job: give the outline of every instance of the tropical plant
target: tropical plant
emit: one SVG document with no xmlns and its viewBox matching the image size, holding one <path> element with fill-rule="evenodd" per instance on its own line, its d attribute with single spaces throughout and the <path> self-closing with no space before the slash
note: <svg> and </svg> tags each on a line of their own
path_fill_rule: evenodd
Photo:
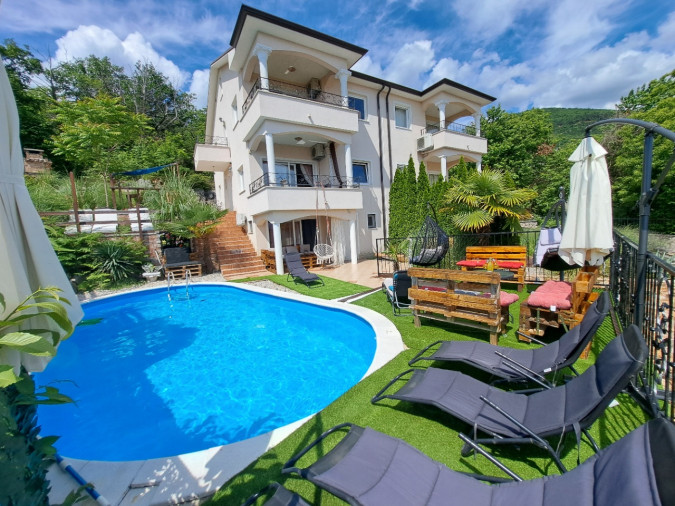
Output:
<svg viewBox="0 0 675 506">
<path fill-rule="evenodd" d="M 49 488 L 46 474 L 56 451 L 53 445 L 57 438 L 53 436 L 39 437 L 36 404 L 61 404 L 73 401 L 55 388 L 50 386 L 38 391 L 32 378 L 25 370 L 17 371 L 13 365 L 0 363 L 0 470 L 0 505 L 47 505 Z M 47 286 L 30 295 L 0 320 L 0 348 L 8 348 L 23 353 L 39 356 L 55 356 L 56 345 L 71 334 L 73 329 L 64 306 L 68 301 L 60 296 L 61 289 Z M 45 319 L 56 324 L 57 330 L 44 329 Z M 4 313 L 6 308 L 4 295 L 0 293 L 0 313 Z"/>
<path fill-rule="evenodd" d="M 451 179 L 446 195 L 447 212 L 451 213 L 451 219 L 454 225 L 462 231 L 469 232 L 484 232 L 502 230 L 520 230 L 519 220 L 529 216 L 528 206 L 537 194 L 534 190 L 527 188 L 516 188 L 510 178 L 501 171 L 487 168 L 480 173 L 476 172 L 469 174 L 466 180 Z"/>
<path fill-rule="evenodd" d="M 93 250 L 93 255 L 96 267 L 100 271 L 108 275 L 113 283 L 119 283 L 139 278 L 142 271 L 143 264 L 147 262 L 147 252 L 144 245 L 135 241 L 126 239 L 104 241 L 95 246 Z"/>
<path fill-rule="evenodd" d="M 407 239 L 390 239 L 386 241 L 384 253 L 388 258 L 392 260 L 393 267 L 393 271 L 398 271 L 400 268 L 400 263 L 401 259 L 408 255 L 410 247 L 410 241 Z"/>
</svg>

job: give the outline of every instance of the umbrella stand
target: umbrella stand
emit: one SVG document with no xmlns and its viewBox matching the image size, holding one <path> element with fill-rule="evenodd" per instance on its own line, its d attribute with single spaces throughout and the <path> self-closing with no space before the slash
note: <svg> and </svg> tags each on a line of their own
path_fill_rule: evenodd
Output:
<svg viewBox="0 0 675 506">
<path fill-rule="evenodd" d="M 659 134 L 675 143 L 675 133 L 654 123 L 639 120 L 624 118 L 600 120 L 588 126 L 585 131 L 585 137 L 589 137 L 591 129 L 599 125 L 613 123 L 623 123 L 638 126 L 646 130 L 644 142 L 643 167 L 641 191 L 639 202 L 639 237 L 637 259 L 637 278 L 634 323 L 641 328 L 644 318 L 646 275 L 646 260 L 648 236 L 648 229 L 651 206 L 660 185 L 665 178 L 673 162 L 673 156 L 669 161 L 655 187 L 651 187 L 654 134 Z"/>
</svg>

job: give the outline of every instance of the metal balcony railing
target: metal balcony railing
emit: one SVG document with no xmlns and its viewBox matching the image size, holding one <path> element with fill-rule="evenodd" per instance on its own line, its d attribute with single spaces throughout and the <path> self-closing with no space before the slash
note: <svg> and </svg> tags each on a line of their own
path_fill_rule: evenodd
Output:
<svg viewBox="0 0 675 506">
<path fill-rule="evenodd" d="M 453 122 L 445 126 L 444 130 L 451 131 L 468 135 L 476 135 L 476 130 L 475 125 L 467 125 Z M 437 132 L 441 131 L 440 124 L 431 123 L 427 123 L 427 127 L 421 130 L 421 135 L 429 134 L 433 134 Z"/>
<path fill-rule="evenodd" d="M 259 78 L 254 84 L 245 101 L 242 107 L 242 113 L 245 114 L 259 91 L 261 90 L 282 95 L 314 101 L 344 108 L 348 108 L 348 99 L 339 95 L 334 94 L 311 88 L 308 86 L 301 86 L 280 81 L 269 79 Z"/>
<path fill-rule="evenodd" d="M 325 176 L 319 175 L 310 177 L 310 182 L 303 176 L 299 176 L 291 172 L 283 173 L 275 173 L 275 178 L 273 181 L 269 174 L 265 174 L 252 182 L 249 186 L 249 190 L 250 196 L 267 187 L 290 187 L 317 188 L 357 188 L 360 186 L 359 182 L 344 177 L 338 178 L 335 176 Z"/>
</svg>

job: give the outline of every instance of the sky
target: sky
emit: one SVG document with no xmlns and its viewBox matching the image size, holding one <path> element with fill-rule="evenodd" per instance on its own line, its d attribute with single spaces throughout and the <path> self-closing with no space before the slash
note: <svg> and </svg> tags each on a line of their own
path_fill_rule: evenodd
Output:
<svg viewBox="0 0 675 506">
<path fill-rule="evenodd" d="M 445 77 L 498 98 L 495 103 L 512 112 L 537 107 L 576 107 L 611 108 L 631 90 L 675 69 L 675 0 L 344 0 L 338 1 L 308 0 L 249 0 L 247 5 L 355 44 L 369 51 L 352 69 L 421 90 Z M 108 56 L 112 62 L 130 71 L 137 61 L 151 62 L 178 87 L 195 94 L 195 105 L 202 108 L 206 102 L 209 65 L 227 49 L 241 3 L 229 0 L 0 0 L 0 41 L 9 38 L 29 47 L 38 58 L 58 62 L 89 56 Z"/>
</svg>

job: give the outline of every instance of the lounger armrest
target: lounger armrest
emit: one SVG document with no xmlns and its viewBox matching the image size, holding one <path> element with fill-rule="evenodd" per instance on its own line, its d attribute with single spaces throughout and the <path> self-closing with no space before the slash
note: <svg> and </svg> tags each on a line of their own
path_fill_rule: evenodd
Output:
<svg viewBox="0 0 675 506">
<path fill-rule="evenodd" d="M 271 490 L 277 490 L 282 486 L 276 482 L 272 482 L 258 492 L 248 498 L 241 506 L 251 506 L 256 503 L 257 499 L 264 495 Z"/>
<path fill-rule="evenodd" d="M 466 444 L 472 447 L 473 450 L 485 457 L 492 463 L 509 476 L 516 481 L 523 481 L 522 478 L 497 459 L 488 453 L 479 445 L 470 438 L 462 433 L 458 433 L 458 437 Z M 512 481 L 510 480 L 505 480 L 494 477 L 480 475 L 481 477 L 471 474 L 476 478 L 485 480 L 486 481 L 495 482 Z"/>
<path fill-rule="evenodd" d="M 421 356 L 425 353 L 431 348 L 443 342 L 442 340 L 437 340 L 421 350 L 418 354 L 414 355 L 416 356 L 408 362 L 408 365 L 411 366 L 416 362 L 420 360 L 429 360 L 431 359 L 427 357 L 421 358 Z"/>
<path fill-rule="evenodd" d="M 532 370 L 508 356 L 499 351 L 494 352 L 503 359 L 505 366 L 528 378 L 530 380 L 538 384 L 547 389 L 552 388 L 550 382 L 543 376 Z"/>
<path fill-rule="evenodd" d="M 282 469 L 282 474 L 289 474 L 294 472 L 303 477 L 305 477 L 307 468 L 299 468 L 295 466 L 296 462 L 306 454 L 310 450 L 328 436 L 333 433 L 346 427 L 352 428 L 355 425 L 351 423 L 342 423 L 324 432 L 315 440 L 285 463 Z"/>
<path fill-rule="evenodd" d="M 543 448 L 547 449 L 552 455 L 556 455 L 555 451 L 552 448 L 546 441 L 531 430 L 510 414 L 493 402 L 488 399 L 484 396 L 480 396 L 480 399 L 517 426 L 531 438 L 533 442 Z M 567 470 L 559 460 L 554 461 L 562 473 L 566 472 Z"/>
<path fill-rule="evenodd" d="M 410 369 L 401 373 L 395 377 L 389 382 L 371 399 L 371 403 L 374 404 L 379 401 L 385 398 L 390 398 L 390 395 L 383 395 L 385 391 L 386 391 L 398 380 L 405 375 L 415 371 L 415 369 Z"/>
<path fill-rule="evenodd" d="M 544 346 L 547 344 L 533 337 L 529 334 L 520 331 L 516 331 L 516 333 L 533 342 L 540 345 Z"/>
</svg>

